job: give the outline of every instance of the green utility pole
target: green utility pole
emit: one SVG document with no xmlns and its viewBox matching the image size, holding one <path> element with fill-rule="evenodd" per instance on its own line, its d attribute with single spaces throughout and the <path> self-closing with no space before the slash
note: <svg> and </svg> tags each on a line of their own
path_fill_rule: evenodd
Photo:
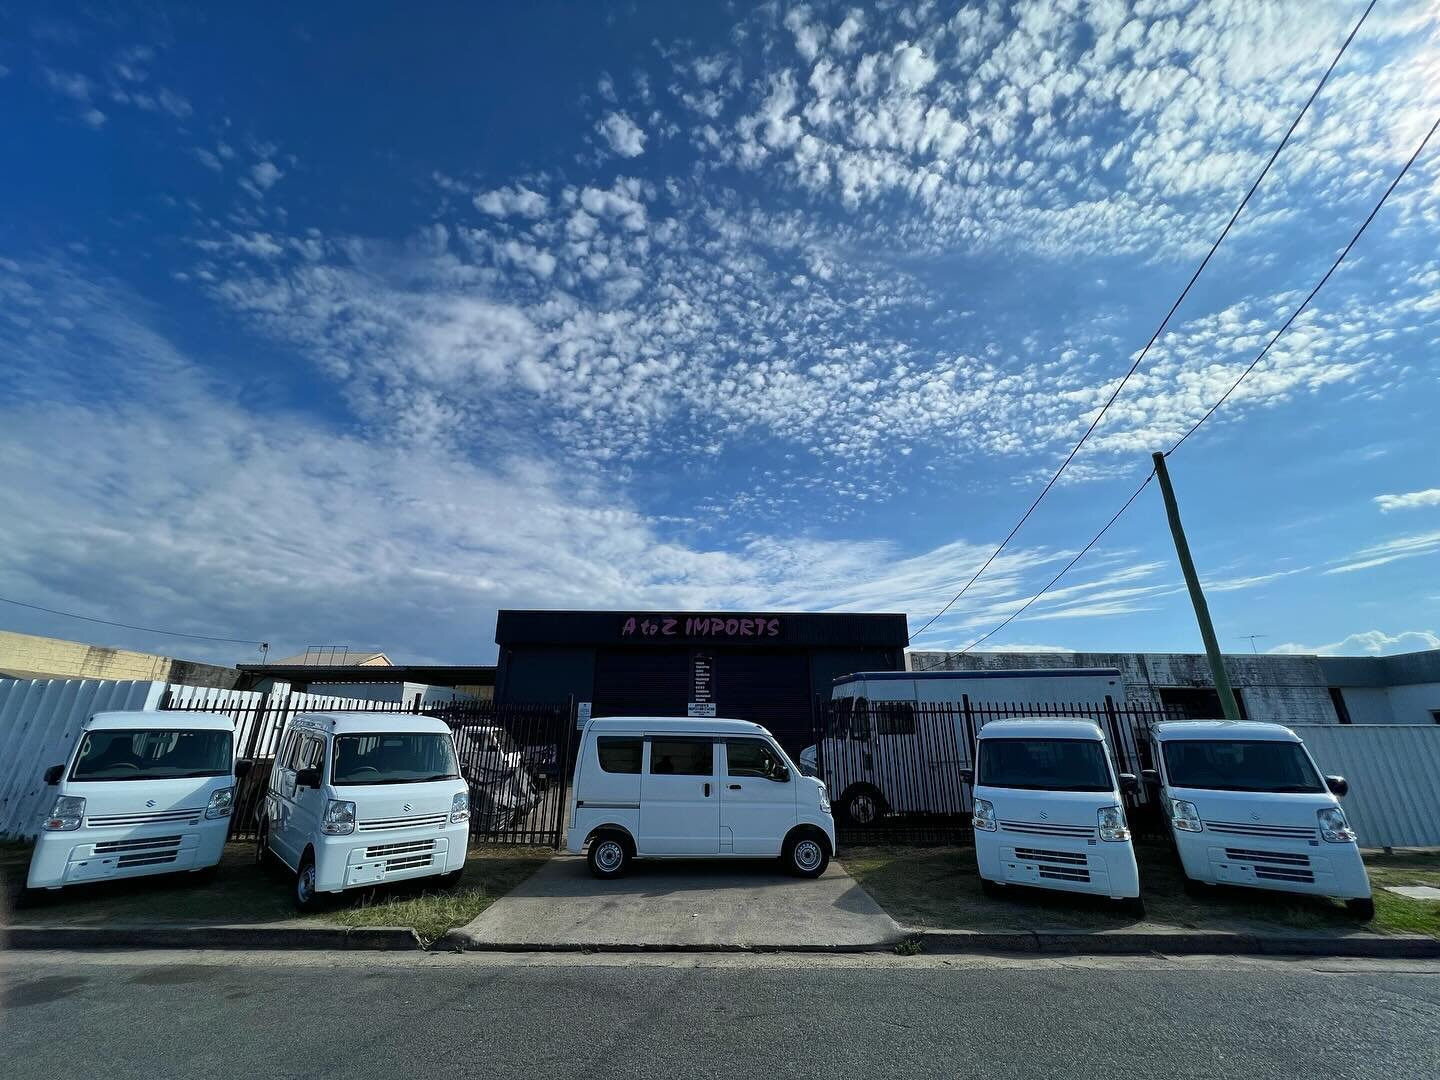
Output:
<svg viewBox="0 0 1440 1080">
<path fill-rule="evenodd" d="M 1175 496 L 1168 474 L 1164 453 L 1158 451 L 1152 455 L 1178 557 L 1195 612 L 1225 719 L 1238 722 L 1240 717 L 1233 691 L 1226 672 L 1205 599 L 1186 539 Z"/>
</svg>

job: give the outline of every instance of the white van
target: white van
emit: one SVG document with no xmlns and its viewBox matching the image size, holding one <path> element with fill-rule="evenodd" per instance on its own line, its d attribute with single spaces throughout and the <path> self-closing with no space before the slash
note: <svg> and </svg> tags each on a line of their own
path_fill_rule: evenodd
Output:
<svg viewBox="0 0 1440 1080">
<path fill-rule="evenodd" d="M 67 763 L 47 769 L 44 782 L 57 788 L 56 798 L 41 825 L 26 881 L 30 889 L 55 889 L 71 884 L 213 868 L 219 863 L 230 825 L 237 770 L 242 776 L 249 762 L 235 766 L 232 721 L 228 716 L 196 712 L 119 711 L 98 713 L 85 722 Z"/>
<path fill-rule="evenodd" d="M 323 896 L 354 888 L 436 875 L 447 885 L 458 879 L 464 867 L 469 833 L 469 792 L 460 772 L 452 732 L 441 719 L 411 714 L 374 712 L 340 713 L 296 714 L 282 733 L 257 827 L 256 861 L 262 865 L 275 858 L 295 874 L 294 899 L 299 910 L 312 910 Z"/>
<path fill-rule="evenodd" d="M 1365 921 L 1374 917 L 1374 905 L 1368 876 L 1353 832 L 1338 801 L 1349 789 L 1344 777 L 1322 775 L 1299 737 L 1288 728 L 1271 722 L 1173 721 L 1155 724 L 1150 732 L 1156 770 L 1146 770 L 1144 780 L 1158 789 L 1188 884 L 1228 884 L 1343 898 L 1350 911 Z"/>
<path fill-rule="evenodd" d="M 793 873 L 812 878 L 822 874 L 835 850 L 834 826 L 823 782 L 801 774 L 769 732 L 760 725 L 737 719 L 595 718 L 584 727 L 575 768 L 568 832 L 568 849 L 577 855 L 588 847 L 589 867 L 598 878 L 614 878 L 625 872 L 631 859 L 677 857 L 780 858 Z"/>
<path fill-rule="evenodd" d="M 820 743 L 801 750 L 798 761 L 809 776 L 823 768 L 830 795 L 844 823 L 868 827 L 887 813 L 961 814 L 965 810 L 963 786 L 953 781 L 959 767 L 969 764 L 969 736 L 964 727 L 964 705 L 993 710 L 1018 705 L 1104 710 L 1107 701 L 1124 702 L 1124 688 L 1120 670 L 1113 668 L 1077 668 L 915 672 L 860 672 L 840 677 L 832 684 L 833 724 Z M 973 722 L 984 723 L 983 712 Z"/>
<path fill-rule="evenodd" d="M 1106 740 L 1098 725 L 1082 720 L 1027 718 L 992 721 L 978 732 L 977 768 L 964 777 L 973 783 L 976 856 L 983 889 L 993 895 L 1001 885 L 1025 885 L 1105 896 L 1121 901 L 1132 914 L 1143 917 L 1137 867 L 1121 793 L 1138 787 L 1135 776 L 1116 773 Z"/>
</svg>

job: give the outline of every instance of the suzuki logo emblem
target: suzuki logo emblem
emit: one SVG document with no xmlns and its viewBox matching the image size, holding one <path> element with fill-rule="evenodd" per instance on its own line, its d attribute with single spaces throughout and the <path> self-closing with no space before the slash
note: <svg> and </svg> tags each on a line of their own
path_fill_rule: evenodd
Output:
<svg viewBox="0 0 1440 1080">
<path fill-rule="evenodd" d="M 1252 821 L 1259 822 L 1261 818 L 1260 814 L 1256 812 L 1252 812 L 1251 815 Z"/>
<path fill-rule="evenodd" d="M 1040 818 L 1048 820 L 1048 814 L 1042 810 L 1039 814 Z"/>
<path fill-rule="evenodd" d="M 412 811 L 412 805 L 408 803 L 403 805 L 403 811 L 408 813 Z"/>
<path fill-rule="evenodd" d="M 156 801 L 152 799 L 151 800 L 147 800 L 145 804 L 147 808 L 152 808 L 156 806 Z"/>
</svg>

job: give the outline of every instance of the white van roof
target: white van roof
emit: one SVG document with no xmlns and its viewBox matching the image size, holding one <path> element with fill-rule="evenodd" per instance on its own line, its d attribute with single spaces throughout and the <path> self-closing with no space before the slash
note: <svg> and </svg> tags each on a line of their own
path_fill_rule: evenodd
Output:
<svg viewBox="0 0 1440 1080">
<path fill-rule="evenodd" d="M 1302 742 L 1300 738 L 1289 728 L 1280 724 L 1256 721 L 1163 721 L 1152 726 L 1153 734 L 1160 740 L 1232 740 Z"/>
<path fill-rule="evenodd" d="M 443 720 L 435 717 L 403 712 L 365 710 L 353 712 L 329 712 L 321 711 L 297 713 L 291 719 L 288 726 L 331 734 L 352 734 L 375 733 L 396 734 L 449 733 L 451 729 Z"/>
<path fill-rule="evenodd" d="M 178 730 L 222 730 L 233 733 L 235 721 L 225 714 L 184 710 L 127 710 L 99 712 L 93 715 L 84 727 L 88 730 L 145 729 Z"/>
<path fill-rule="evenodd" d="M 720 736 L 729 735 L 769 735 L 768 730 L 756 723 L 734 719 L 717 718 L 667 717 L 601 717 L 592 719 L 586 727 L 590 730 L 607 734 L 647 734 L 674 735 L 687 734 Z"/>
<path fill-rule="evenodd" d="M 1086 720 L 1042 717 L 1044 718 L 1014 718 L 992 721 L 983 725 L 978 731 L 978 738 L 1031 738 L 1105 740 L 1102 731 L 1096 724 Z"/>
</svg>

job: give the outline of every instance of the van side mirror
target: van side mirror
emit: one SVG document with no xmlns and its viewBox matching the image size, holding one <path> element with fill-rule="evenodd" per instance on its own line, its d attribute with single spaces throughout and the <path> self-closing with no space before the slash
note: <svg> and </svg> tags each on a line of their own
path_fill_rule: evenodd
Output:
<svg viewBox="0 0 1440 1080">
<path fill-rule="evenodd" d="M 62 777 L 64 769 L 64 765 L 55 765 L 46 769 L 43 775 L 44 784 L 51 786 L 58 785 Z"/>
<path fill-rule="evenodd" d="M 1348 782 L 1343 776 L 1333 775 L 1326 775 L 1325 780 L 1328 789 L 1338 798 L 1342 798 L 1348 794 L 1349 788 Z"/>
<path fill-rule="evenodd" d="M 318 789 L 321 783 L 319 770 L 315 768 L 305 768 L 297 771 L 295 779 L 296 787 Z"/>
<path fill-rule="evenodd" d="M 1122 792 L 1129 793 L 1133 793 L 1139 791 L 1139 781 L 1135 774 L 1131 773 L 1122 773 L 1118 775 L 1119 788 Z"/>
<path fill-rule="evenodd" d="M 790 769 L 784 764 L 777 765 L 772 778 L 775 782 L 784 783 L 790 781 Z"/>
<path fill-rule="evenodd" d="M 243 779 L 252 769 L 254 762 L 250 759 L 242 759 L 236 760 L 234 768 L 234 774 L 237 779 Z"/>
<path fill-rule="evenodd" d="M 975 770 L 972 768 L 961 768 L 959 771 L 960 777 L 964 783 L 973 786 L 975 779 Z"/>
<path fill-rule="evenodd" d="M 1141 781 L 1148 787 L 1157 787 L 1161 785 L 1161 778 L 1158 770 L 1154 769 L 1143 769 L 1140 775 Z"/>
</svg>

